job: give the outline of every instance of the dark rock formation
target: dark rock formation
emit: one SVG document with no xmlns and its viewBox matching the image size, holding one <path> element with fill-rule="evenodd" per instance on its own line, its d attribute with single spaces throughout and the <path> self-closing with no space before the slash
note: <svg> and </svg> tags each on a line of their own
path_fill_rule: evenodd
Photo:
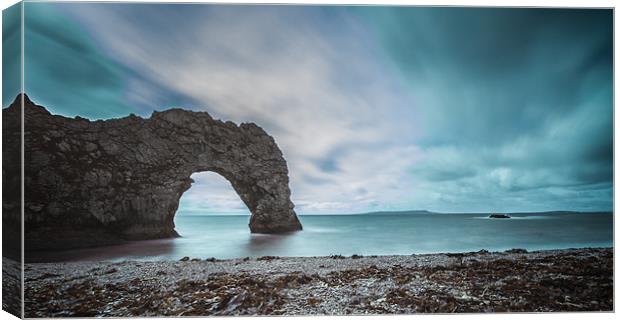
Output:
<svg viewBox="0 0 620 320">
<path fill-rule="evenodd" d="M 196 172 L 209 171 L 215 172 L 227 179 L 251 212 L 249 227 L 253 233 L 276 233 L 301 230 L 301 225 L 293 209 L 290 194 L 287 164 L 273 138 L 254 123 L 237 124 L 213 119 L 208 113 L 174 109 L 153 113 L 149 120 L 133 115 L 119 119 L 91 121 L 78 117 L 72 119 L 51 114 L 25 97 L 25 234 L 26 250 L 49 248 L 63 248 L 113 243 L 119 240 L 148 239 L 176 236 L 173 219 L 181 196 L 192 184 L 190 175 Z M 19 117 L 19 97 L 10 107 L 3 110 L 3 118 Z"/>
<path fill-rule="evenodd" d="M 22 259 L 22 251 L 21 242 L 22 236 L 21 231 L 22 223 L 21 214 L 22 210 L 21 201 L 21 187 L 22 183 L 21 176 L 22 166 L 21 151 L 21 116 L 19 110 L 13 110 L 16 116 L 10 117 L 2 117 L 2 195 L 2 256 L 8 258 L 20 263 Z M 21 311 L 21 303 L 12 308 Z M 19 100 L 13 103 L 21 104 Z"/>
<path fill-rule="evenodd" d="M 501 219 L 512 218 L 508 215 L 504 214 L 492 214 L 488 217 L 491 218 L 497 218 Z"/>
</svg>

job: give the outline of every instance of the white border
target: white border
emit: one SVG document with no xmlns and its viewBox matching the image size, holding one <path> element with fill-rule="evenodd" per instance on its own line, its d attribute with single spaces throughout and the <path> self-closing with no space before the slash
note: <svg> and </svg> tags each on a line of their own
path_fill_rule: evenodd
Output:
<svg viewBox="0 0 620 320">
<path fill-rule="evenodd" d="M 369 5 L 407 5 L 430 6 L 475 6 L 498 7 L 575 7 L 598 8 L 615 8 L 615 2 L 608 0 L 592 0 L 588 1 L 568 0 L 479 0 L 475 1 L 465 0 L 434 1 L 430 0 L 389 0 L 385 1 L 373 0 L 308 0 L 304 1 L 296 0 L 281 1 L 275 0 L 268 1 L 250 0 L 233 1 L 229 0 L 213 1 L 177 1 L 173 0 L 159 1 L 134 0 L 128 2 L 209 3 L 248 3 L 297 4 L 319 4 L 344 5 L 348 4 Z M 615 313 L 556 313 L 514 314 L 496 314 L 469 314 L 447 315 L 398 315 L 376 316 L 370 318 L 375 319 L 450 319 L 454 318 L 467 319 L 572 319 L 611 319 L 615 317 Z M 370 319 L 366 316 L 323 316 L 319 318 L 304 316 L 293 318 L 310 320 L 325 319 L 343 319 L 347 320 Z M 618 27 L 615 21 L 615 11 L 614 14 L 614 107 L 617 103 L 615 75 L 620 70 L 615 61 L 615 45 L 618 40 Z M 619 162 L 615 156 L 615 150 L 619 136 L 615 129 L 615 125 L 619 116 L 614 112 L 614 185 L 616 180 L 616 168 Z M 0 0 L 2 10 L 18 2 L 13 0 Z M 614 310 L 618 310 L 617 292 L 618 288 L 614 281 Z M 0 314 L 0 319 L 14 319 L 14 317 L 3 310 Z M 23 27 L 24 15 L 22 6 L 22 59 L 24 47 L 23 42 Z M 614 218 L 614 244 L 615 242 L 615 230 L 618 230 L 618 220 Z M 614 279 L 619 277 L 614 258 Z M 614 187 L 614 212 L 616 202 L 618 198 Z M 235 319 L 258 319 L 255 317 L 235 317 Z M 24 87 L 23 65 L 22 61 L 22 92 Z M 23 287 L 23 252 L 22 254 L 22 289 Z M 22 117 L 22 151 L 23 147 L 23 115 Z M 23 178 L 22 180 L 22 204 L 24 193 Z M 93 2 L 121 2 L 119 1 L 89 1 Z M 38 0 L 26 0 L 26 2 L 41 2 Z M 62 0 L 66 2 L 79 2 L 75 0 Z M 22 315 L 23 311 L 23 289 L 22 291 Z M 260 317 L 270 319 L 278 319 L 275 317 Z M 614 257 L 618 256 L 614 246 Z M 22 232 L 24 231 L 22 218 Z M 23 249 L 23 236 L 22 238 L 22 251 Z M 173 318 L 177 319 L 188 319 L 186 318 Z"/>
</svg>

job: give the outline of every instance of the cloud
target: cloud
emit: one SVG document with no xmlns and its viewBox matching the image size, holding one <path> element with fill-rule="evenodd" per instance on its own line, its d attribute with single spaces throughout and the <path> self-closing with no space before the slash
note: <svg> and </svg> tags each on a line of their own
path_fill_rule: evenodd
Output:
<svg viewBox="0 0 620 320">
<path fill-rule="evenodd" d="M 129 107 L 119 96 L 119 91 L 123 88 L 126 76 L 121 67 L 100 54 L 95 43 L 79 31 L 79 24 L 65 18 L 63 14 L 57 12 L 46 6 L 32 6 L 25 4 L 25 16 L 27 21 L 25 25 L 24 66 L 24 73 L 25 90 L 33 100 L 40 104 L 48 106 L 52 112 L 67 113 L 72 116 L 77 114 L 96 118 L 103 118 L 125 114 Z M 56 92 L 56 94 L 46 94 L 50 92 Z"/>
<path fill-rule="evenodd" d="M 2 98 L 3 106 L 8 106 L 21 91 L 21 39 L 20 35 L 21 13 L 21 5 L 14 5 L 2 11 L 2 39 L 3 47 L 2 62 L 3 66 L 2 77 Z"/>
<path fill-rule="evenodd" d="M 215 117 L 240 122 L 256 122 L 274 136 L 288 161 L 293 199 L 299 212 L 347 213 L 380 210 L 426 209 L 438 211 L 611 210 L 613 158 L 611 10 L 486 9 L 286 6 L 228 6 L 222 5 L 30 3 L 60 12 L 86 34 L 68 31 L 45 38 L 64 47 L 61 57 L 73 57 L 72 51 L 93 64 L 70 79 L 82 99 L 96 98 L 93 102 L 148 116 L 151 111 L 176 106 L 207 111 Z M 240 202 L 226 184 L 213 184 L 206 175 L 195 175 L 196 184 L 183 196 L 183 207 L 212 212 L 238 210 Z M 55 105 L 71 105 L 59 113 L 90 112 L 72 103 L 57 99 Z M 102 72 L 102 77 L 81 87 L 79 78 L 89 79 L 88 70 Z M 56 96 L 44 88 L 50 81 L 32 89 L 48 100 Z M 35 54 L 29 58 L 49 65 L 52 60 Z"/>
<path fill-rule="evenodd" d="M 385 78 L 383 67 L 379 64 L 360 26 L 343 16 L 339 27 L 326 34 L 321 26 L 325 19 L 320 8 L 197 6 L 201 19 L 180 16 L 186 28 L 175 29 L 162 26 L 177 25 L 172 9 L 166 6 L 141 13 L 141 19 L 124 19 L 133 9 L 105 6 L 83 6 L 76 10 L 94 29 L 106 21 L 106 32 L 99 32 L 100 38 L 118 59 L 174 90 L 199 101 L 193 108 L 207 110 L 214 116 L 239 122 L 253 121 L 262 126 L 275 137 L 289 163 L 294 200 L 302 211 L 306 191 L 311 193 L 315 202 L 335 202 L 325 186 L 314 186 L 317 180 L 334 182 L 333 174 L 352 164 L 340 164 L 340 159 L 353 150 L 368 150 L 361 157 L 374 157 L 375 149 L 369 146 L 380 144 L 398 145 L 400 137 L 411 135 L 411 123 L 402 116 L 411 113 L 406 107 L 410 102 L 398 83 Z M 346 188 L 340 191 L 339 202 L 355 201 L 355 193 Z M 142 18 L 158 28 L 145 30 Z M 370 168 L 370 173 L 382 168 Z M 325 208 L 317 205 L 308 208 Z M 335 181 L 340 187 L 345 183 Z"/>
<path fill-rule="evenodd" d="M 499 145 L 524 133 L 535 134 L 564 115 L 579 107 L 598 91 L 611 92 L 612 31 L 611 10 L 568 10 L 453 8 L 412 8 L 403 10 L 394 8 L 375 9 L 362 7 L 357 10 L 377 34 L 395 68 L 407 83 L 420 108 L 422 131 L 424 136 L 420 143 L 431 144 L 457 142 L 461 145 Z M 611 109 L 610 100 L 597 106 L 595 111 L 604 111 L 606 117 Z"/>
<path fill-rule="evenodd" d="M 397 71 L 405 82 L 419 109 L 420 135 L 414 143 L 421 149 L 420 162 L 414 167 L 414 176 L 425 181 L 416 186 L 421 191 L 427 183 L 442 196 L 443 205 L 435 202 L 431 205 L 455 210 L 491 207 L 501 210 L 558 208 L 573 209 L 581 208 L 596 195 L 599 208 L 612 208 L 611 188 L 613 176 L 612 15 L 610 10 L 477 9 L 448 8 L 376 9 L 363 7 L 356 10 L 374 30 Z M 572 191 L 587 184 L 604 191 L 586 194 Z M 463 191 L 466 198 L 458 196 Z"/>
</svg>

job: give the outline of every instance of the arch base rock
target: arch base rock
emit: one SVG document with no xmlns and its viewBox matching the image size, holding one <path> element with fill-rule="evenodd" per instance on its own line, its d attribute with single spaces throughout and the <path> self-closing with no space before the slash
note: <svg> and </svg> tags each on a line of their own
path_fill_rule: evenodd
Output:
<svg viewBox="0 0 620 320">
<path fill-rule="evenodd" d="M 133 115 L 124 118 L 93 121 L 78 117 L 73 119 L 51 114 L 44 108 L 33 103 L 24 95 L 25 196 L 24 213 L 26 250 L 59 249 L 110 244 L 126 240 L 152 239 L 177 236 L 173 220 L 183 193 L 191 187 L 191 174 L 204 171 L 216 172 L 226 178 L 251 212 L 249 227 L 252 233 L 279 233 L 301 230 L 302 226 L 295 213 L 290 194 L 287 164 L 274 139 L 254 123 L 237 124 L 213 119 L 208 113 L 174 109 L 153 113 L 149 120 Z M 3 110 L 4 133 L 19 132 L 21 94 L 11 106 Z M 19 168 L 14 168 L 16 161 L 6 161 L 3 171 L 3 178 L 9 185 L 19 185 Z M 11 158 L 19 154 L 19 150 L 10 150 L 20 144 L 7 142 L 4 155 Z M 4 207 L 19 207 L 19 203 L 5 201 Z M 7 134 L 4 139 L 16 139 L 19 134 Z M 3 220 L 9 222 L 13 218 L 9 213 Z"/>
</svg>

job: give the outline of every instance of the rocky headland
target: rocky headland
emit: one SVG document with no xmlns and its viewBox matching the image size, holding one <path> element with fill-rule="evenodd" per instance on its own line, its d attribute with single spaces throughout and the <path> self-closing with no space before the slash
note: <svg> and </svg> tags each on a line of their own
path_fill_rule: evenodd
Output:
<svg viewBox="0 0 620 320">
<path fill-rule="evenodd" d="M 254 123 L 237 124 L 213 119 L 208 113 L 174 109 L 154 113 L 147 119 L 132 115 L 119 119 L 91 121 L 80 117 L 70 118 L 51 114 L 43 107 L 36 105 L 25 95 L 20 95 L 10 107 L 3 109 L 4 153 L 3 180 L 13 194 L 5 195 L 3 220 L 7 226 L 19 226 L 20 143 L 21 98 L 24 104 L 25 192 L 25 251 L 71 248 L 112 244 L 121 241 L 172 237 L 177 235 L 173 221 L 181 196 L 192 184 L 191 174 L 210 170 L 226 178 L 252 213 L 248 227 L 254 233 L 276 233 L 294 231 L 302 228 L 291 203 L 287 164 L 274 139 Z M 7 232 L 21 229 L 6 227 Z M 15 234 L 15 243 L 20 235 Z"/>
</svg>

